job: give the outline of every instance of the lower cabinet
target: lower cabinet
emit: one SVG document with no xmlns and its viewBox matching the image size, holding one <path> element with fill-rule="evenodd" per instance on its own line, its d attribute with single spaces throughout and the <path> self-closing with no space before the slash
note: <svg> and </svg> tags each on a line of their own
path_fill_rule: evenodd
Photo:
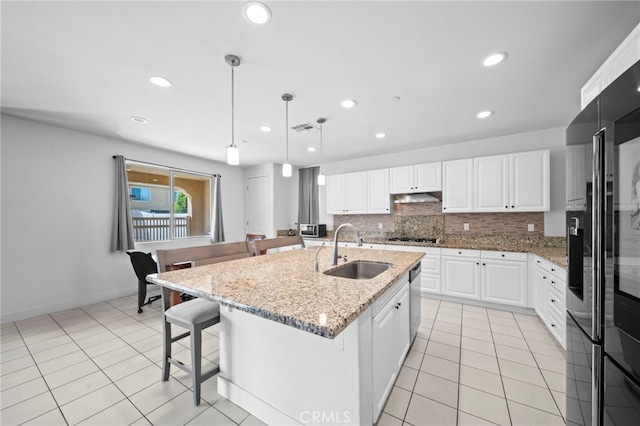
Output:
<svg viewBox="0 0 640 426">
<path fill-rule="evenodd" d="M 527 253 L 521 253 L 481 251 L 481 299 L 485 301 L 490 302 L 523 307 L 527 307 Z"/>
<path fill-rule="evenodd" d="M 441 253 L 442 265 L 442 294 L 457 297 L 469 298 L 478 300 L 481 298 L 480 283 L 480 251 L 474 250 L 442 249 Z"/>
<path fill-rule="evenodd" d="M 383 296 L 384 300 L 375 302 L 372 323 L 373 355 L 373 419 L 377 420 L 391 391 L 410 346 L 410 290 L 407 276 L 400 285 L 399 289 L 394 293 L 393 289 L 388 292 L 393 294 Z"/>
<path fill-rule="evenodd" d="M 561 345 L 564 348 L 566 348 L 566 307 L 565 300 L 566 274 L 565 270 L 537 256 L 534 256 L 535 270 L 534 274 L 535 278 L 535 290 L 536 298 L 535 309 L 537 314 L 543 321 L 551 333 Z"/>
</svg>

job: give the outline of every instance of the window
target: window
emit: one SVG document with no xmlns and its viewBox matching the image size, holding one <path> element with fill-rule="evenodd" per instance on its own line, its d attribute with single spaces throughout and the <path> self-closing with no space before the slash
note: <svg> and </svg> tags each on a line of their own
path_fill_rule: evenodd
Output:
<svg viewBox="0 0 640 426">
<path fill-rule="evenodd" d="M 209 235 L 211 222 L 212 176 L 208 175 L 145 164 L 133 161 L 126 161 L 134 236 L 135 242 L 159 241 Z"/>
<path fill-rule="evenodd" d="M 131 201 L 150 201 L 150 189 L 148 188 L 143 188 L 130 186 L 130 197 Z"/>
</svg>

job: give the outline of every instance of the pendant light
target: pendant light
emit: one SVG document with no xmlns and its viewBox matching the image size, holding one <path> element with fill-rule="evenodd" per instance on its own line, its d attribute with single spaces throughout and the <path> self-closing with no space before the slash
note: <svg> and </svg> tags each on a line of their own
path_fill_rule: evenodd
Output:
<svg viewBox="0 0 640 426">
<path fill-rule="evenodd" d="M 317 184 L 321 186 L 325 185 L 326 180 L 325 176 L 322 172 L 323 150 L 323 125 L 326 121 L 326 119 L 324 118 L 319 118 L 318 117 L 317 122 L 320 126 L 320 160 L 319 173 L 317 177 Z"/>
<path fill-rule="evenodd" d="M 283 177 L 292 177 L 292 167 L 289 162 L 288 153 L 289 138 L 288 137 L 289 131 L 288 118 L 288 104 L 294 97 L 290 94 L 286 93 L 281 96 L 281 98 L 286 104 L 286 160 L 283 166 L 282 171 Z"/>
<path fill-rule="evenodd" d="M 239 165 L 239 149 L 235 143 L 234 120 L 234 68 L 240 65 L 241 61 L 239 57 L 235 55 L 230 54 L 225 56 L 225 62 L 231 66 L 231 145 L 227 146 L 227 164 L 232 165 Z"/>
</svg>

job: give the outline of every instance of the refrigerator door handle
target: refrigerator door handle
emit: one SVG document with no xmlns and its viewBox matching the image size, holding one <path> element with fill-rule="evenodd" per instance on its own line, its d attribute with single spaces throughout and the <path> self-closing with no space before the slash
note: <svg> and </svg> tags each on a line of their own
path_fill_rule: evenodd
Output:
<svg viewBox="0 0 640 426">
<path fill-rule="evenodd" d="M 592 336 L 595 341 L 601 341 L 602 337 L 602 318 L 603 314 L 602 310 L 603 306 L 602 304 L 603 288 L 605 284 L 604 277 L 605 257 L 604 242 L 606 225 L 605 218 L 606 173 L 605 170 L 606 165 L 605 158 L 605 127 L 593 136 L 593 185 L 592 208 L 593 215 L 592 226 L 592 281 L 593 285 L 592 294 L 591 312 L 592 326 Z"/>
</svg>

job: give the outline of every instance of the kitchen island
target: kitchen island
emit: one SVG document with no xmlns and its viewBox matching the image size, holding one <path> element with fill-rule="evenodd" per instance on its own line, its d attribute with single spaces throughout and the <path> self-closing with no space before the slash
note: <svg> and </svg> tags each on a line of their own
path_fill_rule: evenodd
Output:
<svg viewBox="0 0 640 426">
<path fill-rule="evenodd" d="M 319 272 L 312 271 L 317 248 L 302 249 L 151 275 L 147 277 L 150 282 L 221 303 L 219 393 L 269 424 L 373 424 L 384 403 L 409 346 L 408 333 L 409 326 L 406 302 L 403 307 L 399 299 L 408 290 L 408 271 L 422 259 L 422 253 L 340 248 L 340 255 L 347 255 L 350 262 L 361 260 L 390 263 L 392 267 L 372 279 L 356 280 L 331 276 L 322 273 L 330 269 L 331 247 L 321 247 L 318 256 Z M 383 339 L 396 339 L 395 334 L 406 335 L 406 342 L 388 342 Z M 396 353 L 388 350 L 394 346 L 400 348 Z M 380 371 L 392 372 L 390 378 Z"/>
</svg>

